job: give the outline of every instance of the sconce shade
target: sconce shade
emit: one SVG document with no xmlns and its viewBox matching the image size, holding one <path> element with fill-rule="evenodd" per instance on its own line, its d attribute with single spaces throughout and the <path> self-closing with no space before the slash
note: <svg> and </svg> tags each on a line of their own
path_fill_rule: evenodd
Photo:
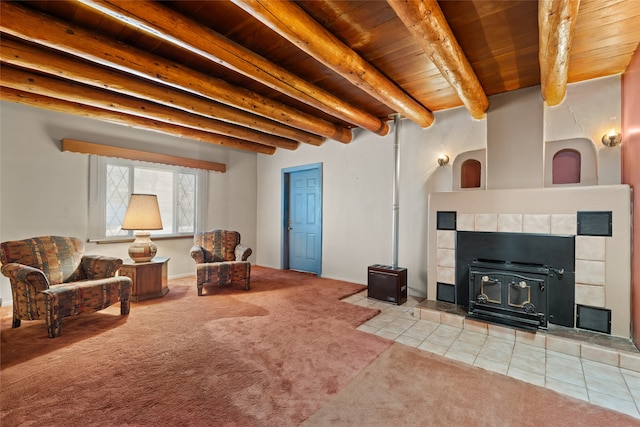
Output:
<svg viewBox="0 0 640 427">
<path fill-rule="evenodd" d="M 616 133 L 613 129 L 612 131 L 608 133 L 603 135 L 602 140 L 603 145 L 607 146 L 608 147 L 614 147 L 620 144 L 622 139 L 622 135 L 620 133 Z"/>
<path fill-rule="evenodd" d="M 131 259 L 136 262 L 147 262 L 154 258 L 157 252 L 157 246 L 151 240 L 149 230 L 160 230 L 163 228 L 157 199 L 157 195 L 145 194 L 132 194 L 130 198 L 121 229 L 126 230 L 136 230 L 135 234 L 136 238 L 129 248 L 128 253 Z"/>
<path fill-rule="evenodd" d="M 440 154 L 437 160 L 438 164 L 438 165 L 443 166 L 448 164 L 449 163 L 449 159 L 448 155 L 444 154 Z"/>
</svg>

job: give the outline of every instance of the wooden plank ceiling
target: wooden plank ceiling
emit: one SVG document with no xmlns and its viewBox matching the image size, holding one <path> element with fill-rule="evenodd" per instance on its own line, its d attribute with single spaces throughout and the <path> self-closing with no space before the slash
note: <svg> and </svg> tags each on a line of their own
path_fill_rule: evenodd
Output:
<svg viewBox="0 0 640 427">
<path fill-rule="evenodd" d="M 488 96 L 541 84 L 541 95 L 550 106 L 563 100 L 567 84 L 624 72 L 640 42 L 640 0 L 443 1 L 427 0 L 399 1 L 306 0 L 302 1 L 242 0 L 220 1 L 40 1 L 0 2 L 2 72 L 0 78 L 2 99 L 259 153 L 272 154 L 277 148 L 294 150 L 301 144 L 321 145 L 326 139 L 350 143 L 353 128 L 360 127 L 384 136 L 389 130 L 388 120 L 396 113 L 426 127 L 434 125 L 434 111 L 464 106 L 474 118 L 481 119 L 489 107 Z"/>
</svg>

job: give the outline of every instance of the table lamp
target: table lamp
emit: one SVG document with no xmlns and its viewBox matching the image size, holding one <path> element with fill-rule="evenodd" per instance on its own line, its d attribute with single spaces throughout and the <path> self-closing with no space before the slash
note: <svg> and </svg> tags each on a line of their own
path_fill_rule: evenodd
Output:
<svg viewBox="0 0 640 427">
<path fill-rule="evenodd" d="M 121 228 L 124 230 L 135 230 L 135 240 L 128 249 L 128 253 L 131 259 L 135 262 L 148 262 L 157 254 L 157 246 L 151 240 L 149 230 L 160 230 L 163 228 L 157 199 L 157 196 L 152 194 L 131 194 L 129 202 Z"/>
</svg>

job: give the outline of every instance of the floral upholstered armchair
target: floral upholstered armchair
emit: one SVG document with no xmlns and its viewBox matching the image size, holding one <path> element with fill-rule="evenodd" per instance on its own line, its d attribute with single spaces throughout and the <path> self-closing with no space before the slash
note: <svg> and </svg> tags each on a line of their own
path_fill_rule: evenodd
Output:
<svg viewBox="0 0 640 427">
<path fill-rule="evenodd" d="M 129 314 L 132 279 L 122 276 L 114 276 L 122 264 L 122 259 L 93 255 L 84 255 L 84 246 L 81 240 L 73 237 L 45 236 L 0 243 L 0 252 L 1 272 L 10 279 L 13 301 L 13 328 L 19 327 L 22 320 L 32 320 L 45 319 L 49 338 L 60 336 L 63 318 L 103 309 L 120 301 L 122 315 Z"/>
<path fill-rule="evenodd" d="M 202 295 L 203 285 L 210 284 L 229 285 L 234 281 L 245 280 L 245 290 L 250 290 L 250 262 L 246 260 L 253 253 L 249 247 L 240 244 L 240 232 L 225 230 L 215 230 L 197 233 L 194 237 L 194 245 L 191 249 L 190 254 L 196 263 L 197 283 L 198 296 Z"/>
</svg>

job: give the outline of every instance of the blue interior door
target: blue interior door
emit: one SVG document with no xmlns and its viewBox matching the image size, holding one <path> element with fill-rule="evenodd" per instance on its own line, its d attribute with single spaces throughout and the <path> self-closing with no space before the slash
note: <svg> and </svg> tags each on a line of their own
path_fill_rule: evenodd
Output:
<svg viewBox="0 0 640 427">
<path fill-rule="evenodd" d="M 321 187 L 321 168 L 315 168 L 290 173 L 289 186 L 289 213 L 288 224 L 289 246 L 289 269 L 311 272 L 321 275 L 321 250 L 322 246 L 321 235 L 322 228 L 321 207 L 322 194 Z"/>
</svg>

